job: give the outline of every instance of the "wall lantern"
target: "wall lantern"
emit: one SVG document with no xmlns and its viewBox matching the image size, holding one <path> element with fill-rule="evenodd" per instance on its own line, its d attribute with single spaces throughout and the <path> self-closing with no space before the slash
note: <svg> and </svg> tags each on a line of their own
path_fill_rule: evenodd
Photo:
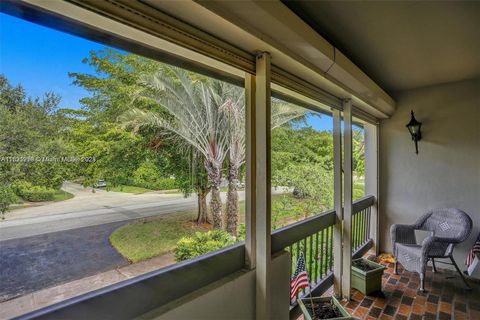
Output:
<svg viewBox="0 0 480 320">
<path fill-rule="evenodd" d="M 421 131 L 420 131 L 422 123 L 417 121 L 414 116 L 414 113 L 412 109 L 411 114 L 411 119 L 409 123 L 406 126 L 408 129 L 415 144 L 416 155 L 417 153 L 418 155 L 418 141 L 421 140 Z"/>
</svg>

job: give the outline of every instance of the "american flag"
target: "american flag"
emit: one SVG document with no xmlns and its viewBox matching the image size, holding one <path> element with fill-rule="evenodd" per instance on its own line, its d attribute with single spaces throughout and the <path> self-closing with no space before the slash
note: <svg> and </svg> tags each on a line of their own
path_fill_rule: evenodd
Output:
<svg viewBox="0 0 480 320">
<path fill-rule="evenodd" d="M 480 234 L 479 234 L 476 241 L 473 246 L 471 250 L 467 256 L 465 263 L 465 264 L 468 268 L 473 262 L 477 253 L 478 254 L 480 255 Z"/>
<path fill-rule="evenodd" d="M 308 287 L 309 285 L 308 275 L 306 269 L 305 265 L 305 261 L 302 253 L 301 252 L 297 259 L 297 262 L 295 271 L 293 277 L 292 276 L 290 287 L 291 285 L 291 300 L 293 300 L 296 296 L 298 292 L 298 290 Z"/>
</svg>

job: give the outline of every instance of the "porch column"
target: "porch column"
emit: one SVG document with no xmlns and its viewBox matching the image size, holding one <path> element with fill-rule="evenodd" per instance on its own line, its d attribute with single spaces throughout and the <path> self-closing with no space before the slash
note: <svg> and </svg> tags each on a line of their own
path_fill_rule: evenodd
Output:
<svg viewBox="0 0 480 320">
<path fill-rule="evenodd" d="M 378 163 L 379 165 L 378 156 L 379 156 L 378 149 L 379 144 L 378 137 L 378 132 L 379 128 L 378 124 L 367 124 L 364 125 L 365 135 L 365 194 L 375 196 L 375 204 L 371 207 L 370 226 L 370 237 L 373 241 L 373 249 L 376 255 L 380 254 L 379 241 L 379 191 L 379 176 Z"/>
<path fill-rule="evenodd" d="M 261 53 L 256 58 L 255 101 L 254 111 L 252 112 L 255 124 L 255 214 L 256 228 L 256 319 L 267 320 L 271 319 L 271 281 L 270 277 L 271 273 L 271 185 L 270 158 L 270 126 L 271 100 L 270 77 L 270 55 L 267 53 Z"/>
<path fill-rule="evenodd" d="M 352 224 L 352 106 L 350 98 L 343 101 L 343 116 L 344 124 L 343 128 L 344 136 L 344 165 L 343 169 L 344 179 L 343 204 L 344 208 L 343 248 L 343 261 L 342 288 L 343 298 L 350 299 L 351 293 L 351 272 L 352 250 L 351 240 Z"/>
<path fill-rule="evenodd" d="M 342 252 L 342 228 L 343 216 L 342 193 L 342 158 L 341 125 L 341 110 L 332 109 L 333 117 L 333 148 L 334 170 L 334 207 L 336 214 L 336 222 L 334 227 L 333 242 L 334 251 L 333 252 L 333 265 L 334 287 L 334 293 L 336 297 L 342 297 L 342 259 L 343 261 Z"/>
<path fill-rule="evenodd" d="M 245 75 L 245 88 L 246 138 L 246 177 L 245 200 L 245 226 L 246 230 L 245 241 L 246 245 L 245 264 L 248 269 L 254 269 L 256 264 L 256 178 L 256 140 L 255 101 L 255 76 L 247 73 Z"/>
</svg>

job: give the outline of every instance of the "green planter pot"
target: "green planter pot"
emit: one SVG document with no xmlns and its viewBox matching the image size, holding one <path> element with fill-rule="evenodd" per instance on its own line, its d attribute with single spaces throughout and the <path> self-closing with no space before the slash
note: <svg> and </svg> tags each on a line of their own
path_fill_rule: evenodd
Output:
<svg viewBox="0 0 480 320">
<path fill-rule="evenodd" d="M 364 294 L 368 295 L 375 292 L 381 291 L 382 287 L 382 276 L 384 271 L 386 267 L 377 263 L 376 263 L 364 258 L 360 258 L 352 261 L 352 272 L 351 281 L 352 287 L 358 290 Z M 357 261 L 362 260 L 366 263 L 375 269 L 368 271 L 364 271 L 360 269 L 353 266 L 353 262 Z"/>
<path fill-rule="evenodd" d="M 333 300 L 333 304 L 337 307 L 339 311 L 342 315 L 342 317 L 331 318 L 329 319 L 342 320 L 350 320 L 354 319 L 343 307 L 334 296 L 330 297 L 313 297 L 312 299 L 314 303 L 317 302 L 329 302 Z M 308 308 L 307 308 L 305 304 L 310 304 L 311 300 L 310 298 L 301 298 L 303 299 L 298 299 L 298 303 L 301 309 L 304 316 L 304 320 L 312 320 L 312 316 L 310 314 L 309 310 L 312 311 Z"/>
</svg>

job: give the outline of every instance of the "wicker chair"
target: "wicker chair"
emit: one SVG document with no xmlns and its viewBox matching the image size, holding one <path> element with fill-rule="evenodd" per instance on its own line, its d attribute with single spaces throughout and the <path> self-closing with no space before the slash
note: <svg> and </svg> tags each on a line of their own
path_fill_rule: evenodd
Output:
<svg viewBox="0 0 480 320">
<path fill-rule="evenodd" d="M 466 286 L 470 289 L 466 280 L 453 258 L 453 250 L 455 245 L 466 240 L 470 234 L 472 227 L 472 219 L 464 212 L 460 210 L 452 208 L 431 210 L 418 219 L 414 225 L 404 225 L 398 224 L 392 225 L 390 229 L 393 249 L 393 253 L 395 258 L 394 271 L 397 275 L 397 265 L 399 261 L 407 271 L 420 273 L 420 290 L 424 292 L 424 286 L 426 267 L 429 260 L 432 260 L 433 271 L 437 272 L 434 259 L 439 258 L 449 258 L 462 278 Z M 420 244 L 416 244 L 415 230 L 420 230 L 431 231 L 433 234 L 429 236 Z"/>
</svg>

